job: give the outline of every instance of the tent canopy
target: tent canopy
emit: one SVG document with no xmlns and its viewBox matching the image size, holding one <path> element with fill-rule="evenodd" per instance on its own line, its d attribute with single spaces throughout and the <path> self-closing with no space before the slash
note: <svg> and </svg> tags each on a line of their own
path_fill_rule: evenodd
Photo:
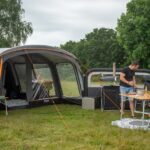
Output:
<svg viewBox="0 0 150 150">
<path fill-rule="evenodd" d="M 3 57 L 4 59 L 4 61 L 8 59 L 9 58 L 25 54 L 32 54 L 34 53 L 42 55 L 47 58 L 54 62 L 55 63 L 62 62 L 66 62 L 67 60 L 75 62 L 79 60 L 72 54 L 64 50 L 57 48 L 48 46 L 36 45 L 26 45 L 28 46 L 23 46 L 11 48 L 0 48 L 0 57 Z M 49 55 L 46 54 L 51 54 Z"/>
<path fill-rule="evenodd" d="M 64 96 L 60 77 L 57 69 L 57 65 L 65 63 L 71 65 L 73 69 L 74 75 L 74 76 L 76 80 L 77 87 L 79 91 L 79 95 L 80 97 L 83 90 L 82 75 L 78 61 L 78 59 L 72 54 L 64 50 L 57 48 L 48 46 L 40 45 L 26 45 L 28 46 L 23 46 L 11 48 L 0 48 L 0 69 L 1 85 L 0 84 L 1 94 L 4 88 L 7 90 L 8 96 L 10 94 L 9 90 L 11 90 L 10 85 L 16 85 L 16 87 L 11 87 L 18 90 L 21 83 L 19 83 L 20 77 L 18 74 L 24 73 L 24 79 L 25 77 L 27 83 L 22 83 L 26 85 L 26 89 L 25 87 L 27 100 L 29 101 L 33 98 L 35 93 L 33 92 L 36 92 L 32 89 L 35 88 L 33 84 L 33 77 L 35 73 L 36 72 L 34 68 L 42 67 L 43 63 L 43 67 L 47 67 L 51 69 L 53 83 L 55 88 L 56 96 L 60 98 Z M 16 70 L 20 68 L 16 65 L 20 65 L 21 67 L 20 71 Z M 12 83 L 9 82 L 14 82 Z"/>
</svg>

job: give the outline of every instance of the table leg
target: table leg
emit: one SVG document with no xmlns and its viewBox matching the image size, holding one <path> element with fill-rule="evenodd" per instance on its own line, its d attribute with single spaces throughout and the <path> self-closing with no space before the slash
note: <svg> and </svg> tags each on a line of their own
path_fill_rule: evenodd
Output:
<svg viewBox="0 0 150 150">
<path fill-rule="evenodd" d="M 103 104 L 103 90 L 101 88 L 101 111 L 103 112 L 104 109 Z"/>
<path fill-rule="evenodd" d="M 134 98 L 135 103 L 134 101 L 134 111 L 136 111 L 137 100 L 135 99 Z"/>
<path fill-rule="evenodd" d="M 142 101 L 143 105 L 142 116 L 142 125 L 144 125 L 144 120 L 145 108 L 145 100 Z"/>
<path fill-rule="evenodd" d="M 122 110 L 124 106 L 124 101 L 121 100 L 121 104 L 120 113 L 120 118 L 122 121 L 123 114 Z"/>
<path fill-rule="evenodd" d="M 103 101 L 102 103 L 103 99 L 101 97 L 101 110 L 103 113 Z"/>
</svg>

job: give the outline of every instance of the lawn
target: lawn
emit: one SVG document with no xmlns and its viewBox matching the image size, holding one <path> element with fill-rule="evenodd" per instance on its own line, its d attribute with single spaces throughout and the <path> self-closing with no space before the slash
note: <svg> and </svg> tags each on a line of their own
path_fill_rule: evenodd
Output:
<svg viewBox="0 0 150 150">
<path fill-rule="evenodd" d="M 9 115 L 7 117 L 4 115 L 4 111 L 0 111 L 0 149 L 3 150 L 149 150 L 150 131 L 136 130 L 122 129 L 111 125 L 111 121 L 114 120 L 119 119 L 119 111 L 106 111 L 102 112 L 98 109 L 93 111 L 91 110 L 83 110 L 80 106 L 70 105 L 56 105 L 62 116 L 59 116 L 54 105 L 47 106 L 36 108 L 15 110 L 9 111 Z"/>
</svg>

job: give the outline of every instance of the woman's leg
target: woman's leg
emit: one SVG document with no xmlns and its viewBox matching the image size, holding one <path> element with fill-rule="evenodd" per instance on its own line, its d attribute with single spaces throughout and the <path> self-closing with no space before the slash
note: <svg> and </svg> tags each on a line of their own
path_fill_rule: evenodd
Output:
<svg viewBox="0 0 150 150">
<path fill-rule="evenodd" d="M 129 102 L 130 104 L 131 115 L 134 117 L 134 100 L 132 99 L 131 98 Z"/>
</svg>

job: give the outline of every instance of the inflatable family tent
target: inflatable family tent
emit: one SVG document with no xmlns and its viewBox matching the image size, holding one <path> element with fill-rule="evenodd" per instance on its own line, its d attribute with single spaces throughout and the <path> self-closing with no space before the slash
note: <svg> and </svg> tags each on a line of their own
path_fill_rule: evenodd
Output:
<svg viewBox="0 0 150 150">
<path fill-rule="evenodd" d="M 28 106 L 34 103 L 52 103 L 51 99 L 57 103 L 62 103 L 75 101 L 73 102 L 77 103 L 81 102 L 82 93 L 84 89 L 82 75 L 78 61 L 78 59 L 72 54 L 68 52 L 54 47 L 38 45 L 26 45 L 28 46 L 23 46 L 11 48 L 0 48 L 0 95 L 6 96 L 8 100 L 7 103 L 7 107 L 24 106 Z"/>
</svg>

